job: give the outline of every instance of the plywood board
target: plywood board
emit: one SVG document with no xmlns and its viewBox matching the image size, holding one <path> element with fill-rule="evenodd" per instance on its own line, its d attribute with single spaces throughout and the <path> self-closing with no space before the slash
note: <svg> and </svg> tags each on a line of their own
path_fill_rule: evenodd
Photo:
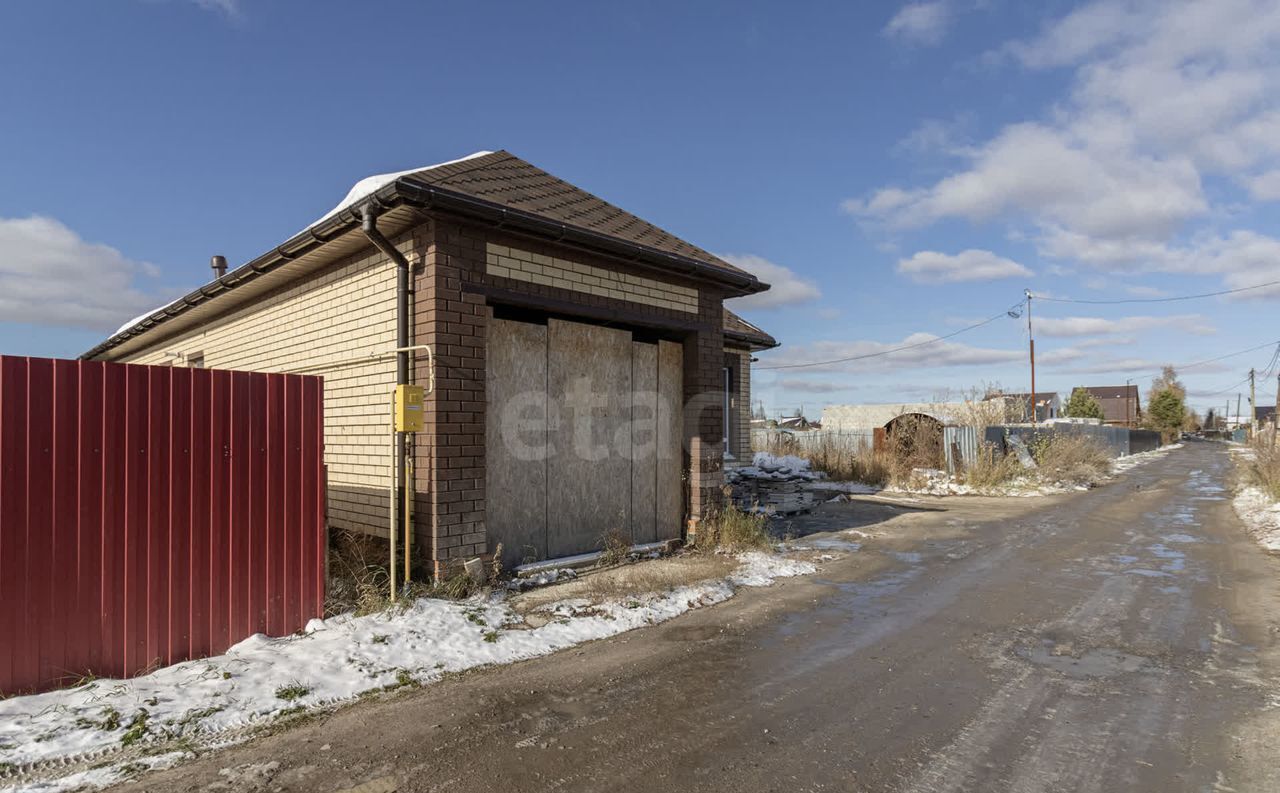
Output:
<svg viewBox="0 0 1280 793">
<path fill-rule="evenodd" d="M 547 531 L 547 326 L 493 318 L 488 324 L 486 395 L 486 524 L 491 552 L 501 542 L 504 566 L 548 558 Z"/>
<path fill-rule="evenodd" d="M 548 398 L 549 434 L 553 453 L 548 466 L 548 555 L 553 558 L 597 549 L 601 537 L 611 530 L 627 532 L 631 524 L 631 382 L 632 340 L 629 331 L 551 319 L 548 323 Z"/>
<path fill-rule="evenodd" d="M 684 496 L 682 482 L 683 454 L 683 389 L 682 385 L 683 353 L 682 344 L 660 340 L 658 347 L 658 401 L 655 492 L 658 539 L 680 538 L 684 514 Z"/>
<path fill-rule="evenodd" d="M 658 540 L 656 502 L 657 453 L 657 417 L 658 349 L 656 344 L 632 342 L 632 425 L 631 429 L 632 471 L 631 488 L 632 510 L 632 536 L 635 543 L 650 543 Z"/>
</svg>

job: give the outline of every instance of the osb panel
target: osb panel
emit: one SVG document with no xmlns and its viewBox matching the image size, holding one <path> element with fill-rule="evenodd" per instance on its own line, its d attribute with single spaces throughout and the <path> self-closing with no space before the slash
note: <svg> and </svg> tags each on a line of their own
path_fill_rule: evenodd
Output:
<svg viewBox="0 0 1280 793">
<path fill-rule="evenodd" d="M 547 465 L 543 451 L 547 438 L 547 327 L 524 322 L 493 320 L 488 323 L 486 394 L 486 523 L 490 551 L 495 550 L 498 543 L 503 545 L 502 561 L 505 566 L 518 564 L 527 559 L 547 559 Z"/>
<path fill-rule="evenodd" d="M 633 388 L 631 449 L 632 453 L 632 476 L 631 483 L 632 517 L 631 529 L 633 542 L 638 543 L 654 542 L 658 539 L 656 502 L 657 458 L 656 450 L 658 365 L 658 348 L 655 344 L 632 342 L 632 384 Z"/>
<path fill-rule="evenodd" d="M 680 343 L 660 341 L 658 345 L 658 402 L 655 497 L 658 537 L 664 539 L 680 537 L 684 514 L 684 500 L 682 483 L 683 393 L 683 349 Z"/>
<path fill-rule="evenodd" d="M 548 466 L 548 556 L 552 558 L 588 551 L 598 547 L 600 537 L 610 530 L 625 530 L 631 524 L 631 452 L 630 447 L 632 335 L 626 331 L 552 319 L 548 326 L 549 437 L 554 451 Z"/>
</svg>

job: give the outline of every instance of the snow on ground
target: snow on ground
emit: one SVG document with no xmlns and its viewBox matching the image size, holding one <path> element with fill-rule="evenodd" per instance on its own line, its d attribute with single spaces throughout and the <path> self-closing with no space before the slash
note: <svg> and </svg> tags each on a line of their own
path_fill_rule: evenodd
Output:
<svg viewBox="0 0 1280 793">
<path fill-rule="evenodd" d="M 1017 478 L 998 486 L 983 488 L 976 488 L 960 482 L 953 476 L 940 469 L 916 469 L 913 473 L 914 482 L 906 486 L 892 485 L 882 492 L 940 496 L 955 495 L 977 495 L 1023 497 L 1035 497 L 1087 490 L 1088 486 L 1058 482 L 1046 482 L 1031 474 Z M 1177 443 L 1146 452 L 1121 457 L 1112 461 L 1112 470 L 1107 480 L 1133 468 L 1159 458 L 1176 449 L 1182 448 L 1183 444 Z"/>
<path fill-rule="evenodd" d="M 1180 442 L 1160 447 L 1150 451 L 1120 457 L 1113 461 L 1112 470 L 1113 476 L 1166 455 L 1171 451 L 1183 448 L 1184 444 Z"/>
<path fill-rule="evenodd" d="M 668 620 L 694 608 L 727 600 L 738 586 L 768 586 L 774 579 L 814 573 L 814 565 L 776 554 L 753 552 L 740 555 L 740 566 L 728 577 L 601 604 L 569 599 L 543 608 L 551 619 L 539 627 L 530 629 L 501 593 L 461 602 L 422 598 L 397 611 L 358 617 L 348 614 L 309 623 L 301 635 L 279 638 L 255 635 L 230 648 L 224 655 L 181 663 L 129 680 L 98 680 L 76 688 L 0 700 L 0 786 L 15 784 L 14 771 L 26 777 L 22 790 L 68 790 L 81 785 L 102 786 L 117 782 L 132 772 L 182 760 L 183 751 L 162 753 L 165 740 L 201 746 L 225 745 L 249 737 L 254 729 L 299 710 L 332 706 L 371 691 L 434 681 L 446 674 L 485 665 L 510 663 Z"/>
<path fill-rule="evenodd" d="M 1280 551 L 1280 504 L 1271 498 L 1261 488 L 1254 486 L 1246 486 L 1237 492 L 1232 501 L 1233 507 L 1251 533 L 1265 549 L 1272 551 Z"/>
<path fill-rule="evenodd" d="M 1246 485 L 1239 488 L 1232 499 L 1232 504 L 1237 514 L 1245 524 L 1247 529 L 1264 548 L 1270 551 L 1280 551 L 1280 503 L 1270 497 L 1262 488 L 1252 485 Z M 1256 455 L 1255 450 L 1244 444 L 1231 444 L 1229 449 L 1233 456 L 1240 458 L 1240 462 L 1247 463 L 1255 459 Z"/>
</svg>

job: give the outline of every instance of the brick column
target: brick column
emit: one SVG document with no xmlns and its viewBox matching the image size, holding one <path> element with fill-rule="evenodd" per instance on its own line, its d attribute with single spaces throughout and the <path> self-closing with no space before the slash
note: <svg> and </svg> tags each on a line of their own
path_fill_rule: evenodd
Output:
<svg viewBox="0 0 1280 793">
<path fill-rule="evenodd" d="M 437 223 L 423 229 L 424 266 L 416 281 L 415 306 L 415 343 L 431 345 L 435 361 L 435 391 L 426 398 L 426 431 L 419 434 L 415 453 L 417 497 L 416 535 L 436 574 L 442 574 L 448 564 L 486 553 L 485 510 L 485 355 L 489 309 L 482 296 L 463 292 L 461 284 L 472 279 L 478 263 L 484 262 L 483 241 L 450 224 Z M 426 355 L 420 356 L 416 382 L 427 385 Z"/>
<path fill-rule="evenodd" d="M 723 363 L 722 296 L 704 287 L 699 290 L 699 322 L 704 328 L 688 335 L 683 344 L 684 446 L 687 454 L 689 535 L 691 540 L 696 534 L 698 523 L 723 505 Z"/>
</svg>

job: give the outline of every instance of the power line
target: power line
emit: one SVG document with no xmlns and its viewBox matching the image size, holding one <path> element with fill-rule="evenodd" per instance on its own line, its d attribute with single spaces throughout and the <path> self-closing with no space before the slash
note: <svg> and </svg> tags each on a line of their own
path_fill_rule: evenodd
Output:
<svg viewBox="0 0 1280 793">
<path fill-rule="evenodd" d="M 1170 364 L 1174 369 L 1180 371 L 1219 361 L 1275 345 L 1280 344 L 1280 340 L 1274 340 L 1249 348 L 1236 351 L 1212 358 L 1185 364 Z M 1149 372 L 1153 376 L 1157 376 L 1163 373 L 1163 370 L 1156 372 Z M 1145 376 L 1145 374 L 1133 376 L 1136 378 Z"/>
<path fill-rule="evenodd" d="M 1199 294 L 1154 298 L 1104 299 L 1083 299 L 1052 297 L 1035 294 L 1032 296 L 1038 300 L 1067 303 L 1090 304 L 1120 304 L 1173 302 L 1229 295 L 1280 285 L 1280 280 L 1240 288 Z"/>
<path fill-rule="evenodd" d="M 924 341 L 887 350 L 830 360 L 771 366 L 756 367 L 757 371 L 801 368 L 850 362 L 885 356 L 904 351 L 923 347 L 941 342 L 992 323 L 999 319 L 1009 316 L 1018 316 L 1015 312 L 1026 303 L 1025 299 L 1005 310 L 986 319 L 953 332 L 949 334 Z"/>
<path fill-rule="evenodd" d="M 1233 385 L 1221 390 L 1201 395 L 1196 398 L 1200 399 L 1217 396 L 1234 391 L 1249 381 L 1249 377 L 1247 375 L 1244 379 Z"/>
</svg>

